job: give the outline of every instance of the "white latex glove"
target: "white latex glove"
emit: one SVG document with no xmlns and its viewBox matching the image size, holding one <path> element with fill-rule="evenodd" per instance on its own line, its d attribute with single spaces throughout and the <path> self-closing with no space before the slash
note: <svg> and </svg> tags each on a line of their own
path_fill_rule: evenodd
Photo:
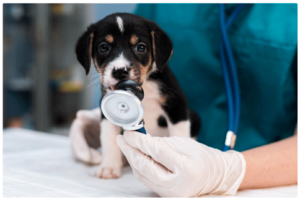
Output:
<svg viewBox="0 0 300 200">
<path fill-rule="evenodd" d="M 232 150 L 225 152 L 212 148 L 197 142 L 190 138 L 182 137 L 151 137 L 148 133 L 147 135 L 132 131 L 126 131 L 123 136 L 117 136 L 117 142 L 132 168 L 134 175 L 144 184 L 157 194 L 164 197 L 193 197 L 208 194 L 235 195 L 243 179 L 245 173 L 246 165 L 245 159 L 241 153 Z"/>
<path fill-rule="evenodd" d="M 71 126 L 69 134 L 71 141 L 72 152 L 75 158 L 80 161 L 90 164 L 100 164 L 102 160 L 102 155 L 96 150 L 100 145 L 100 126 L 101 112 L 99 108 L 91 110 L 81 110 L 77 112 L 76 117 Z"/>
</svg>

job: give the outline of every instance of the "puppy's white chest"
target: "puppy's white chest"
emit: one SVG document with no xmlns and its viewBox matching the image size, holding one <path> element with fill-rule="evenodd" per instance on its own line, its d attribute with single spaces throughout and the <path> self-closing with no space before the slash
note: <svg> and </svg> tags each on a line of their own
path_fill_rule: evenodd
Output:
<svg viewBox="0 0 300 200">
<path fill-rule="evenodd" d="M 144 91 L 144 98 L 142 102 L 144 109 L 144 118 L 146 131 L 153 136 L 156 136 L 165 137 L 169 135 L 168 132 L 167 127 L 162 127 L 158 126 L 158 120 L 160 116 L 161 116 L 165 117 L 166 115 L 160 104 L 159 100 L 160 98 L 159 89 L 157 83 L 156 83 L 152 81 L 145 81 L 142 87 L 143 87 Z"/>
</svg>

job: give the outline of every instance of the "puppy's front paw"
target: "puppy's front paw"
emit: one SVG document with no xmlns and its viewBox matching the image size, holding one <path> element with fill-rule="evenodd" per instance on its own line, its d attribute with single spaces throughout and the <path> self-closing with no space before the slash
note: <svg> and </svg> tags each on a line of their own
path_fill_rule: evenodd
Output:
<svg viewBox="0 0 300 200">
<path fill-rule="evenodd" d="M 97 178 L 110 179 L 115 178 L 119 178 L 121 174 L 121 170 L 122 166 L 119 166 L 115 165 L 117 166 L 110 165 L 110 166 L 102 164 L 97 168 L 95 176 L 99 177 Z"/>
</svg>

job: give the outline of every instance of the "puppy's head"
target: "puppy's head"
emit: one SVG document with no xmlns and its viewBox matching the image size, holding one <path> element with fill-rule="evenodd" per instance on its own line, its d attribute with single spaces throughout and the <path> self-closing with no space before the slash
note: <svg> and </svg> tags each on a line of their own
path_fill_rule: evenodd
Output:
<svg viewBox="0 0 300 200">
<path fill-rule="evenodd" d="M 170 39 L 164 31 L 154 22 L 133 14 L 123 13 L 117 13 L 108 16 L 96 23 L 91 25 L 83 35 L 79 39 L 76 46 L 76 51 L 77 59 L 85 69 L 87 75 L 89 72 L 91 63 L 91 59 L 93 60 L 97 71 L 99 72 L 101 85 L 107 90 L 114 90 L 114 86 L 121 80 L 129 79 L 133 80 L 142 85 L 149 74 L 155 71 L 162 71 L 170 58 L 172 53 L 172 44 Z"/>
</svg>

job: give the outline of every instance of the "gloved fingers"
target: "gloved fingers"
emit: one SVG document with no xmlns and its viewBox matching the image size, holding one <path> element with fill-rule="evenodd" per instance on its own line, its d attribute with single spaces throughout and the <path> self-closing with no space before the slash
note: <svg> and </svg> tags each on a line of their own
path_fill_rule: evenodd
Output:
<svg viewBox="0 0 300 200">
<path fill-rule="evenodd" d="M 100 141 L 99 137 L 100 133 L 100 125 L 101 113 L 100 108 L 96 108 L 92 110 L 81 110 L 77 111 L 76 116 L 76 120 L 81 122 L 82 124 L 82 130 L 81 130 L 84 135 L 86 141 L 89 146 L 96 149 L 97 148 L 100 146 Z"/>
<path fill-rule="evenodd" d="M 187 155 L 192 156 L 192 155 L 196 156 L 203 153 L 201 152 L 203 151 L 199 151 L 199 149 L 208 148 L 210 148 L 209 147 L 199 142 L 198 142 L 191 138 L 185 137 L 174 136 L 172 137 L 168 137 L 164 138 L 164 143 L 171 147 L 173 149 L 177 152 L 183 155 Z"/>
<path fill-rule="evenodd" d="M 75 119 L 71 126 L 69 134 L 71 141 L 72 151 L 75 157 L 76 158 L 84 162 L 89 162 L 90 156 L 89 146 L 88 145 L 85 139 L 83 134 L 84 132 L 84 125 L 79 119 Z"/>
<path fill-rule="evenodd" d="M 81 110 L 77 111 L 76 115 L 76 119 L 79 119 L 83 121 L 83 122 L 92 123 L 100 123 L 101 119 L 101 112 L 100 108 L 96 108 L 92 110 Z"/>
<path fill-rule="evenodd" d="M 152 138 L 150 134 L 145 135 L 138 132 L 132 131 L 125 131 L 124 134 L 124 138 L 129 145 L 134 148 L 138 149 L 142 152 L 150 156 L 157 162 L 161 164 L 171 171 L 175 173 L 176 173 L 177 166 L 178 168 L 177 162 L 182 162 L 185 158 L 185 157 L 174 150 L 169 146 L 163 142 L 162 142 L 164 138 L 157 137 L 153 137 Z"/>
<path fill-rule="evenodd" d="M 162 197 L 165 197 L 170 196 L 171 192 L 170 194 L 170 189 L 162 187 L 154 183 L 138 172 L 136 169 L 132 168 L 134 174 L 138 179 L 138 180 L 146 186 L 155 193 Z"/>
<path fill-rule="evenodd" d="M 176 175 L 154 160 L 140 151 L 134 148 L 127 144 L 123 136 L 119 135 L 118 137 L 117 135 L 117 143 L 131 166 L 131 167 L 137 171 L 149 180 L 156 183 L 159 183 L 160 186 L 165 187 L 171 187 L 173 183 L 172 181 L 173 179 Z"/>
<path fill-rule="evenodd" d="M 89 123 L 84 125 L 84 133 L 83 131 L 84 137 L 88 145 L 93 148 L 96 149 L 100 147 L 100 123 Z"/>
</svg>

